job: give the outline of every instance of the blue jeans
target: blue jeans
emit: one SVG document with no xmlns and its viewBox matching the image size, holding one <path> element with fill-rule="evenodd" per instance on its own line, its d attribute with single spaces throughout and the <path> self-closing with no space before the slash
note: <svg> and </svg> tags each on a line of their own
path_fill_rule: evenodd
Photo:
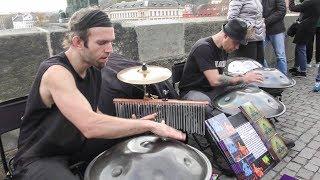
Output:
<svg viewBox="0 0 320 180">
<path fill-rule="evenodd" d="M 300 72 L 306 72 L 307 59 L 306 50 L 306 44 L 296 44 L 295 49 L 295 64 L 294 66 L 296 67 L 300 67 Z"/>
<path fill-rule="evenodd" d="M 265 40 L 264 47 L 269 43 L 271 42 L 271 44 L 274 50 L 277 60 L 277 69 L 283 73 L 283 74 L 287 75 L 287 63 L 285 51 L 285 42 L 284 44 L 285 37 L 284 33 L 278 33 L 280 34 L 271 35 L 267 35 Z M 264 66 L 268 66 L 267 63 L 266 59 L 264 62 Z"/>
<path fill-rule="evenodd" d="M 320 82 L 320 65 L 318 68 L 318 73 L 316 77 L 316 82 Z"/>
</svg>

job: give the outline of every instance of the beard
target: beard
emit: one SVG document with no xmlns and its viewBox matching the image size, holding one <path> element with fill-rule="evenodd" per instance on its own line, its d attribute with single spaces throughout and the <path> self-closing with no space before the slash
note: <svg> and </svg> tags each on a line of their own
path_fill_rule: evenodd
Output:
<svg viewBox="0 0 320 180">
<path fill-rule="evenodd" d="M 100 70 L 106 66 L 106 62 L 98 62 L 93 66 Z"/>
<path fill-rule="evenodd" d="M 97 57 L 95 57 L 90 54 L 88 54 L 85 58 L 86 59 L 85 61 L 92 66 L 96 67 L 97 69 L 101 69 L 105 67 L 108 60 L 109 59 L 104 60 L 100 59 Z"/>
</svg>

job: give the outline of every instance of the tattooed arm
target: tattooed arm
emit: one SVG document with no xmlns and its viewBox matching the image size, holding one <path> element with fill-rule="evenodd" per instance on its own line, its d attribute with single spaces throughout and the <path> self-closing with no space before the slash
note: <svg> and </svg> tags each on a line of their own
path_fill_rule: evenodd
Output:
<svg viewBox="0 0 320 180">
<path fill-rule="evenodd" d="M 231 76 L 220 74 L 219 73 L 217 69 L 210 69 L 212 70 L 208 70 L 204 71 L 204 74 L 206 77 L 211 86 L 215 87 L 220 86 L 227 86 L 236 85 L 242 83 L 246 83 L 246 84 L 250 83 L 255 82 L 261 83 L 263 80 L 263 78 L 261 74 L 254 72 L 249 72 L 242 76 Z"/>
<path fill-rule="evenodd" d="M 222 76 L 221 74 L 218 78 L 218 86 L 226 86 L 237 85 L 243 83 L 244 83 L 243 76 L 235 76 L 235 77 L 222 74 Z"/>
</svg>

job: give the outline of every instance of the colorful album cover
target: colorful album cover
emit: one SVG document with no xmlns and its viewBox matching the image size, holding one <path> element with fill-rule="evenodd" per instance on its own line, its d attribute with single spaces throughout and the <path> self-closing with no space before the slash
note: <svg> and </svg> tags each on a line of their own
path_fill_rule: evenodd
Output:
<svg viewBox="0 0 320 180">
<path fill-rule="evenodd" d="M 232 165 L 231 167 L 235 173 L 239 180 L 240 179 L 252 179 L 253 175 L 253 170 L 251 166 L 251 165 L 255 160 L 253 155 L 251 154 L 248 155 L 248 156 L 242 159 L 238 162 Z"/>
<path fill-rule="evenodd" d="M 273 137 L 276 133 L 276 132 L 272 125 L 271 124 L 266 118 L 262 117 L 261 118 L 257 120 L 255 124 L 259 127 L 260 132 L 263 133 L 263 134 L 267 140 L 270 140 L 272 136 Z"/>
<path fill-rule="evenodd" d="M 263 116 L 260 110 L 258 110 L 251 102 L 248 102 L 244 103 L 244 104 L 240 106 L 240 109 L 248 119 L 250 122 L 250 120 L 254 122 L 261 118 L 262 116 L 263 118 Z"/>
<path fill-rule="evenodd" d="M 240 126 L 236 129 L 241 138 L 245 145 L 255 158 L 258 158 L 263 154 L 268 151 L 268 150 L 264 143 L 261 139 L 259 134 L 256 131 L 252 125 L 248 122 Z"/>
<path fill-rule="evenodd" d="M 288 150 L 282 139 L 279 135 L 277 135 L 275 130 L 271 124 L 259 111 L 251 102 L 246 102 L 248 103 L 243 104 L 240 108 L 243 113 L 253 125 L 261 138 L 272 154 L 277 160 L 284 158 L 288 151 Z"/>
<path fill-rule="evenodd" d="M 270 144 L 273 151 L 276 155 L 279 160 L 285 157 L 288 152 L 288 149 L 283 140 L 278 134 L 274 135 L 270 140 Z"/>
<path fill-rule="evenodd" d="M 265 171 L 272 167 L 272 165 L 276 164 L 275 163 L 275 160 L 274 159 L 270 153 L 271 152 L 267 152 L 264 154 L 256 160 L 255 159 L 255 164 L 260 167 L 262 167 L 264 171 Z"/>
<path fill-rule="evenodd" d="M 209 119 L 205 122 L 207 129 L 218 143 L 219 148 L 223 153 L 224 156 L 229 163 L 231 168 L 235 173 L 238 179 L 259 179 L 273 167 L 279 159 L 281 159 L 286 155 L 288 150 L 281 138 L 276 134 L 275 130 L 269 121 L 265 118 L 263 116 L 257 108 L 249 102 L 244 104 L 240 109 L 243 112 L 226 118 L 225 114 L 221 114 Z"/>
<path fill-rule="evenodd" d="M 231 164 L 239 161 L 243 158 L 249 154 L 249 152 L 247 148 L 241 138 L 238 133 L 231 135 L 230 137 L 223 140 L 219 143 L 222 148 L 222 149 L 227 156 L 228 159 Z"/>
<path fill-rule="evenodd" d="M 215 132 L 215 131 L 211 125 L 210 125 L 208 121 L 205 121 L 205 125 L 207 130 L 210 135 L 214 140 L 216 142 L 218 142 L 220 140 Z"/>
<path fill-rule="evenodd" d="M 256 160 L 252 154 L 250 154 L 244 158 L 240 161 L 236 163 L 231 166 L 234 171 L 235 172 L 238 179 L 261 179 L 268 170 L 273 166 L 275 162 L 269 152 L 266 152 L 266 153 L 257 159 Z"/>
<path fill-rule="evenodd" d="M 229 120 L 226 116 L 226 115 L 222 113 L 209 119 L 207 121 L 219 138 L 221 140 L 229 137 L 235 133 L 236 133 L 236 131 L 234 127 L 232 125 Z"/>
</svg>

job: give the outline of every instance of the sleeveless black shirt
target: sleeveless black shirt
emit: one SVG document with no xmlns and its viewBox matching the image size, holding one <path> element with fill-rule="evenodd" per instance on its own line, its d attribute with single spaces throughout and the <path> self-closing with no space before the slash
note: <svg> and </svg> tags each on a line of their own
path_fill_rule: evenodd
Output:
<svg viewBox="0 0 320 180">
<path fill-rule="evenodd" d="M 50 66 L 55 65 L 61 65 L 71 72 L 75 80 L 78 89 L 83 94 L 90 104 L 93 110 L 96 111 L 99 97 L 101 81 L 101 71 L 94 67 L 88 68 L 85 78 L 81 78 L 73 68 L 65 54 L 66 53 L 61 53 L 46 60 L 41 63 L 36 76 L 30 93 L 28 99 L 25 112 L 22 121 L 18 143 L 18 151 L 14 158 L 15 167 L 18 163 L 21 165 L 27 162 L 32 162 L 33 160 L 45 157 L 60 156 L 69 156 L 81 150 L 86 140 L 82 133 L 62 114 L 54 103 L 51 108 L 46 107 L 40 96 L 39 89 L 41 80 L 43 75 Z"/>
</svg>

